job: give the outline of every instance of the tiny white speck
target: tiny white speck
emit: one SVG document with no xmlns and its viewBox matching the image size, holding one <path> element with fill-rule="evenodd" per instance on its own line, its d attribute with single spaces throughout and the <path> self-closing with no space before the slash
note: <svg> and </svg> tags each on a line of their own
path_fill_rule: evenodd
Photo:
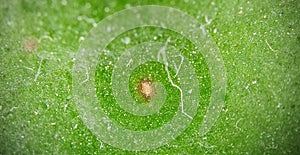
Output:
<svg viewBox="0 0 300 155">
<path fill-rule="evenodd" d="M 215 28 L 213 31 L 213 33 L 217 33 L 217 29 Z"/>
<path fill-rule="evenodd" d="M 7 24 L 8 26 L 12 26 L 14 24 L 13 21 L 8 21 Z"/>
<path fill-rule="evenodd" d="M 252 81 L 252 84 L 256 84 L 257 83 L 256 79 L 255 81 Z"/>
<path fill-rule="evenodd" d="M 86 40 L 85 39 L 82 35 L 79 39 L 79 42 Z"/>
<path fill-rule="evenodd" d="M 104 10 L 105 12 L 109 12 L 110 10 L 110 8 L 109 7 L 105 7 Z"/>
<path fill-rule="evenodd" d="M 101 141 L 100 143 L 100 149 L 102 149 L 104 147 Z"/>
<path fill-rule="evenodd" d="M 63 111 L 66 111 L 68 104 L 65 104 L 63 109 L 65 110 Z"/>
<path fill-rule="evenodd" d="M 51 126 L 56 125 L 55 121 L 54 123 L 50 123 L 50 125 L 53 125 Z"/>
<path fill-rule="evenodd" d="M 280 108 L 282 105 L 280 102 L 277 106 L 277 108 Z"/>
<path fill-rule="evenodd" d="M 122 42 L 126 44 L 129 44 L 131 40 L 129 37 L 124 37 L 126 38 L 121 39 Z"/>
<path fill-rule="evenodd" d="M 111 27 L 109 26 L 106 28 L 107 32 L 110 32 L 111 31 Z"/>
<path fill-rule="evenodd" d="M 126 4 L 125 7 L 127 9 L 131 8 L 131 4 Z"/>
<path fill-rule="evenodd" d="M 126 63 L 126 67 L 127 67 L 131 64 L 133 60 L 131 58 L 127 64 Z"/>
<path fill-rule="evenodd" d="M 13 111 L 14 110 L 19 108 L 17 107 L 13 107 L 8 111 Z"/>
<path fill-rule="evenodd" d="M 91 8 L 91 4 L 90 3 L 86 3 L 85 6 L 87 9 Z"/>
<path fill-rule="evenodd" d="M 192 93 L 192 89 L 191 88 L 188 92 L 190 95 Z"/>
<path fill-rule="evenodd" d="M 67 4 L 67 0 L 62 0 L 61 3 L 62 5 L 66 6 Z"/>
</svg>

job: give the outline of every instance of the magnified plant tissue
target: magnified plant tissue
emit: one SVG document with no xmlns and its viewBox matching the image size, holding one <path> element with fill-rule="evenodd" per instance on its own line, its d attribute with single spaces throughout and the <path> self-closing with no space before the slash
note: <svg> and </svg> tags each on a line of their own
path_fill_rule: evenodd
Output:
<svg viewBox="0 0 300 155">
<path fill-rule="evenodd" d="M 139 86 L 139 90 L 141 94 L 142 94 L 144 98 L 149 99 L 154 95 L 155 90 L 153 86 L 151 81 L 148 79 L 144 79 L 140 81 Z"/>
</svg>

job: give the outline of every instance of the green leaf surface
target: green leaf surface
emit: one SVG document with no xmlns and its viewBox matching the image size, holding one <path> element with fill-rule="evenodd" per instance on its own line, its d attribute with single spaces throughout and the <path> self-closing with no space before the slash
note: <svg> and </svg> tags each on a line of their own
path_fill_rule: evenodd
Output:
<svg viewBox="0 0 300 155">
<path fill-rule="evenodd" d="M 299 154 L 300 150 L 300 47 L 300 4 L 298 0 L 234 1 L 185 0 L 181 1 L 170 0 L 122 1 L 111 0 L 95 1 L 81 1 L 57 0 L 47 1 L 13 0 L 2 2 L 0 6 L 0 117 L 0 154 Z M 226 69 L 226 89 L 225 104 L 216 122 L 206 134 L 199 134 L 199 127 L 204 119 L 211 95 L 211 76 L 203 54 L 191 55 L 192 51 L 200 52 L 193 43 L 176 32 L 161 28 L 149 27 L 136 28 L 120 35 L 107 46 L 105 50 L 116 51 L 112 57 L 99 54 L 95 83 L 100 104 L 109 117 L 130 130 L 144 131 L 159 128 L 172 119 L 180 105 L 174 103 L 180 103 L 180 91 L 171 85 L 163 63 L 155 62 L 150 62 L 135 69 L 130 77 L 128 89 L 135 100 L 147 105 L 147 100 L 143 99 L 136 89 L 138 81 L 152 73 L 156 73 L 149 77 L 155 81 L 162 81 L 166 89 L 167 97 L 160 113 L 149 116 L 137 116 L 123 110 L 115 101 L 112 90 L 105 90 L 106 86 L 111 86 L 111 79 L 113 68 L 106 69 L 105 64 L 110 63 L 112 68 L 115 64 L 113 56 L 121 56 L 121 52 L 143 42 L 150 41 L 158 41 L 163 42 L 171 36 L 173 41 L 169 44 L 177 48 L 187 58 L 195 69 L 195 73 L 199 79 L 199 107 L 189 126 L 177 137 L 165 145 L 156 148 L 143 151 L 131 151 L 118 148 L 104 142 L 87 126 L 78 109 L 76 100 L 73 95 L 73 69 L 80 46 L 89 35 L 90 30 L 107 17 L 119 11 L 133 7 L 145 5 L 156 5 L 172 7 L 187 13 L 198 21 L 201 25 L 207 23 L 204 27 L 207 33 L 213 40 L 218 48 Z M 170 67 L 170 74 L 174 77 L 177 72 Z M 181 85 L 178 78 L 173 78 L 174 83 Z M 141 142 L 141 146 L 148 145 Z"/>
</svg>

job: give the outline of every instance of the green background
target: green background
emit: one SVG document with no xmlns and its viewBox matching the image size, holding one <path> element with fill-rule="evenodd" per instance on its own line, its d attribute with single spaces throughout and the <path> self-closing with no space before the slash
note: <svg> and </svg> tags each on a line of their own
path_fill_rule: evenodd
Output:
<svg viewBox="0 0 300 155">
<path fill-rule="evenodd" d="M 0 49 L 1 53 L 0 72 L 0 154 L 102 154 L 239 154 L 296 154 L 300 152 L 300 99 L 299 87 L 300 73 L 300 4 L 298 0 L 282 1 L 206 1 L 194 1 L 190 0 L 180 1 L 102 1 L 61 1 L 57 0 L 47 1 L 13 0 L 11 1 L 2 1 L 0 7 Z M 83 37 L 87 37 L 89 30 L 93 27 L 93 23 L 97 23 L 109 15 L 129 7 L 148 4 L 162 5 L 177 8 L 196 18 L 201 23 L 205 23 L 205 16 L 212 20 L 211 24 L 205 27 L 209 34 L 214 40 L 220 51 L 226 68 L 227 80 L 227 92 L 225 105 L 218 120 L 211 130 L 205 136 L 200 136 L 197 132 L 202 119 L 195 119 L 186 131 L 169 144 L 156 149 L 142 152 L 135 152 L 120 150 L 102 142 L 85 126 L 76 108 L 76 104 L 72 96 L 72 69 L 77 51 Z M 27 40 L 35 40 L 37 44 L 36 50 L 30 52 L 23 48 L 23 43 Z M 40 75 L 35 80 L 38 70 Z"/>
</svg>

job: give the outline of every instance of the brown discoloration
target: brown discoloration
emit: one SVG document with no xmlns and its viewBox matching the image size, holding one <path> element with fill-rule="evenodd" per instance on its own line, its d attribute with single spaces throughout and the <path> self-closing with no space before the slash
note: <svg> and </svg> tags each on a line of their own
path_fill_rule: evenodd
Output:
<svg viewBox="0 0 300 155">
<path fill-rule="evenodd" d="M 144 79 L 140 81 L 139 84 L 138 89 L 139 91 L 145 99 L 149 99 L 147 100 L 151 99 L 151 96 L 152 98 L 155 92 L 155 89 L 153 85 L 151 80 L 147 79 Z"/>
<path fill-rule="evenodd" d="M 38 40 L 32 39 L 25 39 L 23 42 L 23 47 L 26 51 L 31 52 L 35 51 L 37 47 L 38 42 L 36 41 Z"/>
</svg>

